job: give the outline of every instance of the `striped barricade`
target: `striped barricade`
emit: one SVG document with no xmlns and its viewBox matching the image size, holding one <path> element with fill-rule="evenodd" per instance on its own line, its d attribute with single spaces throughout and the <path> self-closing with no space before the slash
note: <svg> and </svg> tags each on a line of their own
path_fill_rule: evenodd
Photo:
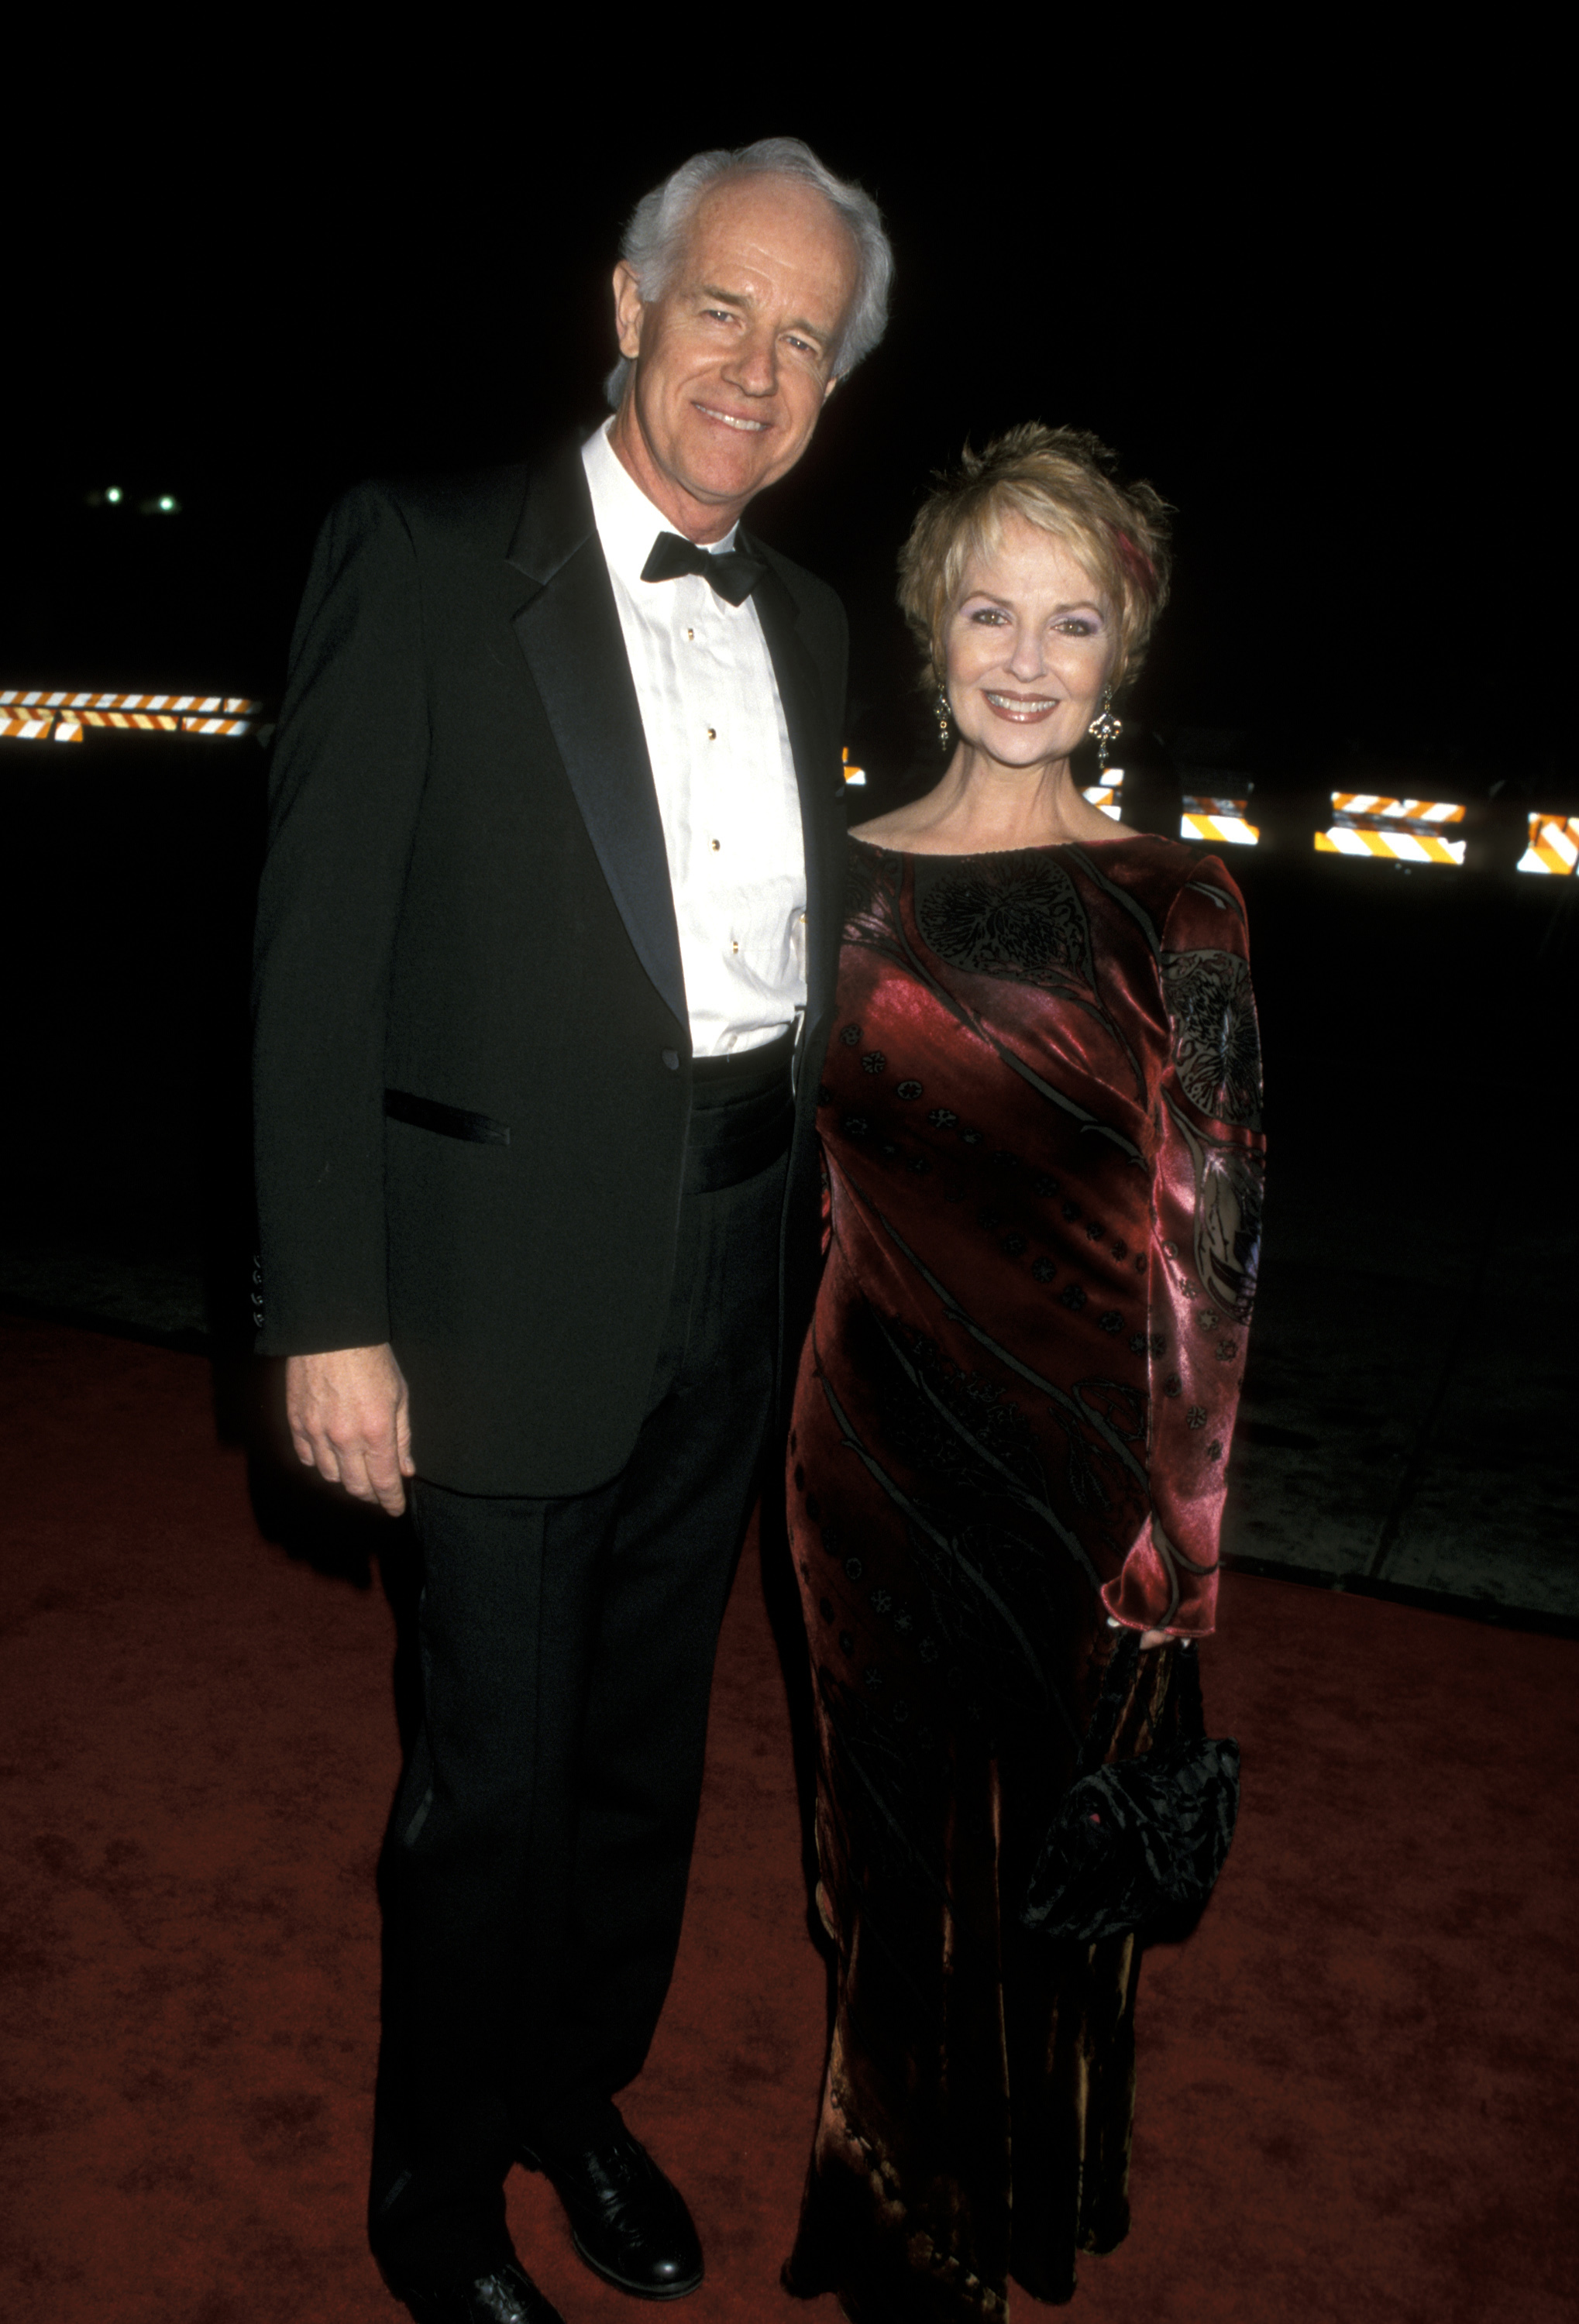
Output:
<svg viewBox="0 0 1579 2324">
<path fill-rule="evenodd" d="M 1463 835 L 1447 836 L 1447 827 L 1464 823 L 1464 805 L 1334 792 L 1330 795 L 1334 812 L 1331 826 L 1314 835 L 1316 851 L 1417 863 L 1464 865 L 1465 842 Z"/>
<path fill-rule="evenodd" d="M 1579 860 L 1579 817 L 1532 814 L 1529 818 L 1529 836 L 1528 849 L 1516 866 L 1518 872 L 1573 876 Z"/>
<path fill-rule="evenodd" d="M 1082 796 L 1089 803 L 1096 807 L 1112 820 L 1119 821 L 1122 811 L 1119 784 L 1111 782 L 1089 787 L 1083 790 Z"/>
<path fill-rule="evenodd" d="M 78 713 L 84 725 L 105 729 L 130 731 L 181 732 L 182 721 L 178 715 L 167 712 L 90 709 Z"/>
<path fill-rule="evenodd" d="M 842 762 L 845 785 L 864 786 L 867 780 L 865 770 L 851 761 L 849 746 L 845 745 L 842 752 Z"/>
<path fill-rule="evenodd" d="M 1182 802 L 1180 837 L 1185 840 L 1214 844 L 1221 843 L 1242 846 L 1260 844 L 1260 828 L 1247 820 L 1249 802 L 1247 798 L 1202 798 L 1186 797 Z"/>
<path fill-rule="evenodd" d="M 13 688 L 0 690 L 0 709 L 14 706 L 41 710 L 82 710 L 232 716 L 258 715 L 263 703 L 245 697 L 188 694 L 147 694 Z"/>
<path fill-rule="evenodd" d="M 226 737 L 253 733 L 264 705 L 249 697 L 187 694 L 143 694 L 13 688 L 0 690 L 0 735 L 29 740 L 80 741 L 86 728 L 162 732 Z"/>
</svg>

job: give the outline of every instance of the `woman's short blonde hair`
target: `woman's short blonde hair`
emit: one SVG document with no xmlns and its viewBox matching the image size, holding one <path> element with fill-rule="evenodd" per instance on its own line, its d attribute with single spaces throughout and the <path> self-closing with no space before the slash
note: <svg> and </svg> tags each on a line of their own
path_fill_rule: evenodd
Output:
<svg viewBox="0 0 1579 2324">
<path fill-rule="evenodd" d="M 1120 641 L 1111 680 L 1114 692 L 1136 673 L 1168 593 L 1168 507 L 1150 483 L 1119 486 L 1110 475 L 1114 456 L 1088 430 L 1025 422 L 997 438 L 979 455 L 965 447 L 957 473 L 942 475 L 919 512 L 900 556 L 899 601 L 917 641 L 928 656 L 931 684 L 940 683 L 946 666 L 945 632 L 973 558 L 992 556 L 1001 544 L 1004 519 L 1011 512 L 1066 543 L 1116 613 Z"/>
</svg>

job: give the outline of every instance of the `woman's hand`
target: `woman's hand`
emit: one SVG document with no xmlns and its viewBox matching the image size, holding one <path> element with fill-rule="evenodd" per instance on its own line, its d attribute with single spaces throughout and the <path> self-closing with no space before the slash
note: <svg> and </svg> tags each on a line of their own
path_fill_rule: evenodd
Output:
<svg viewBox="0 0 1579 2324">
<path fill-rule="evenodd" d="M 1140 1644 L 1142 1650 L 1150 1649 L 1168 1643 L 1170 1634 L 1163 1628 L 1146 1629 L 1140 1636 Z M 1126 1627 L 1110 1616 L 1108 1619 L 1108 1628 L 1119 1631 Z"/>
</svg>

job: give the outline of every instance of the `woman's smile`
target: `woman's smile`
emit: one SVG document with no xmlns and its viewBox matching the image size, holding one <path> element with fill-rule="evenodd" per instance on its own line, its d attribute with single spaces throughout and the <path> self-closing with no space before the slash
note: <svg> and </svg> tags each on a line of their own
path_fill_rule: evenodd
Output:
<svg viewBox="0 0 1579 2324">
<path fill-rule="evenodd" d="M 1023 696 L 1002 691 L 983 688 L 983 695 L 989 706 L 999 715 L 1021 724 L 1036 723 L 1050 715 L 1059 706 L 1059 697 Z"/>
</svg>

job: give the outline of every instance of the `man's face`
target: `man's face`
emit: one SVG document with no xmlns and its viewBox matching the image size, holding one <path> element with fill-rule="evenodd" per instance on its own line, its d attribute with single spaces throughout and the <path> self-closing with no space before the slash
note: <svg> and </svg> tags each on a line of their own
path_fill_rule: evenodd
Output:
<svg viewBox="0 0 1579 2324">
<path fill-rule="evenodd" d="M 793 466 L 806 447 L 834 380 L 831 358 L 857 280 L 854 239 L 825 199 L 811 188 L 780 177 L 761 177 L 724 183 L 698 203 L 679 263 L 664 295 L 644 305 L 631 270 L 622 263 L 614 274 L 620 347 L 636 364 L 612 432 L 614 448 L 638 484 L 683 532 L 700 542 L 722 538 L 754 495 Z"/>
</svg>

